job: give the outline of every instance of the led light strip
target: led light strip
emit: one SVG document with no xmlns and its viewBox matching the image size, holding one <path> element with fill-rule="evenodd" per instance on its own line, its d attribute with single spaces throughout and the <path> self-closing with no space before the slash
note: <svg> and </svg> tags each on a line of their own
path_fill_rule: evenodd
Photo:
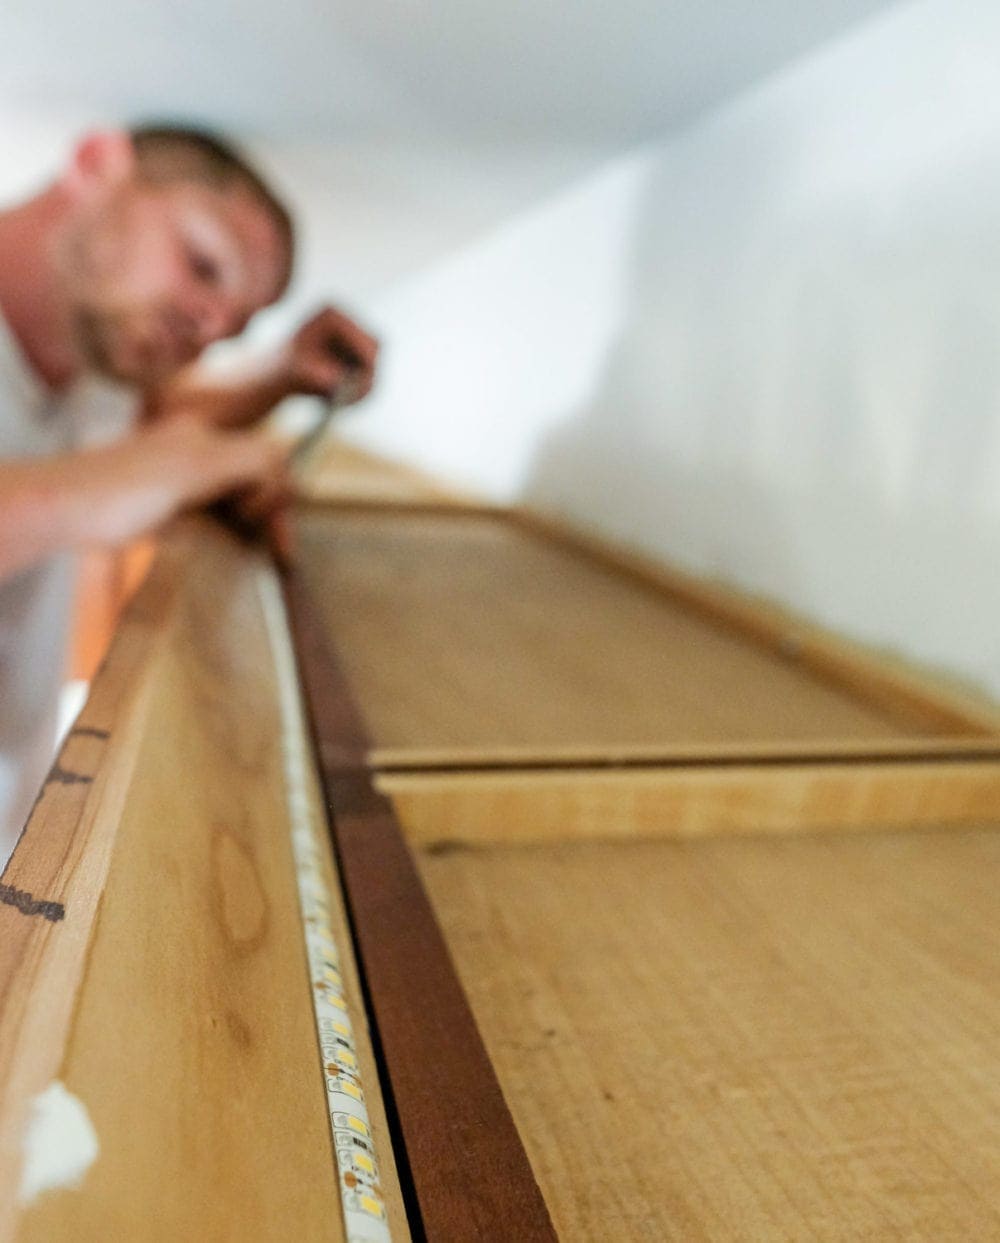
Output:
<svg viewBox="0 0 1000 1243">
<path fill-rule="evenodd" d="M 339 954 L 330 924 L 331 901 L 314 812 L 316 801 L 310 798 L 311 760 L 298 684 L 297 671 L 280 592 L 272 572 L 261 571 L 257 583 L 276 671 L 282 726 L 282 751 L 288 809 L 300 907 L 312 988 L 313 1004 L 347 1243 L 391 1243 L 386 1206 L 380 1187 L 379 1167 L 361 1081 L 352 1026 L 344 993 Z"/>
</svg>

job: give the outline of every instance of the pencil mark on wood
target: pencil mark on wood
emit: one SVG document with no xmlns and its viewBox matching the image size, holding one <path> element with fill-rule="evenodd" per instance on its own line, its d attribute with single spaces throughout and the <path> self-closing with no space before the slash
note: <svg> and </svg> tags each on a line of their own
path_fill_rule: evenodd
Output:
<svg viewBox="0 0 1000 1243">
<path fill-rule="evenodd" d="M 105 729 L 91 726 L 80 725 L 72 727 L 71 736 L 86 737 L 91 737 L 103 740 L 110 738 L 110 731 Z"/>
<path fill-rule="evenodd" d="M 49 773 L 45 785 L 56 783 L 67 785 L 92 783 L 93 779 L 91 775 L 77 773 L 62 767 L 60 763 L 56 761 Z"/>
<path fill-rule="evenodd" d="M 430 842 L 422 848 L 425 853 L 434 856 L 441 856 L 471 849 L 471 844 L 460 840 L 439 839 Z"/>
<path fill-rule="evenodd" d="M 244 1050 L 250 1048 L 254 1042 L 251 1030 L 245 1020 L 232 1009 L 227 1009 L 224 1014 L 226 1026 L 233 1041 L 239 1048 Z"/>
<path fill-rule="evenodd" d="M 239 951 L 247 951 L 258 947 L 264 939 L 268 921 L 267 901 L 252 851 L 229 828 L 219 827 L 214 834 L 212 844 L 212 870 L 220 924 L 229 942 Z"/>
<path fill-rule="evenodd" d="M 54 901 L 35 898 L 33 894 L 10 885 L 0 883 L 0 902 L 13 907 L 26 916 L 41 916 L 51 922 L 58 922 L 66 916 L 64 904 Z"/>
</svg>

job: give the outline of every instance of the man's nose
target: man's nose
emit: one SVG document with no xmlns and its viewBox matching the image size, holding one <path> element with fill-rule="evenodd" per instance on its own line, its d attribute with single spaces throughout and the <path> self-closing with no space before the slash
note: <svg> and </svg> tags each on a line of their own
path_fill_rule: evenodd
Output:
<svg viewBox="0 0 1000 1243">
<path fill-rule="evenodd" d="M 190 304 L 189 313 L 195 328 L 198 344 L 203 347 L 232 334 L 235 329 L 237 317 L 229 300 L 216 292 L 200 290 Z"/>
</svg>

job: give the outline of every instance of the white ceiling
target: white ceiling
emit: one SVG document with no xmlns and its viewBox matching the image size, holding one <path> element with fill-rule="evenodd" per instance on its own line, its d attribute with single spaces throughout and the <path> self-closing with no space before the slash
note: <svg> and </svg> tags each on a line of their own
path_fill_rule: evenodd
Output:
<svg viewBox="0 0 1000 1243">
<path fill-rule="evenodd" d="M 165 113 L 202 119 L 238 132 L 276 138 L 332 138 L 419 134 L 604 144 L 633 143 L 660 133 L 869 15 L 893 5 L 887 0 L 215 0 L 6 0 L 0 20 L 0 105 L 124 118 Z"/>
</svg>

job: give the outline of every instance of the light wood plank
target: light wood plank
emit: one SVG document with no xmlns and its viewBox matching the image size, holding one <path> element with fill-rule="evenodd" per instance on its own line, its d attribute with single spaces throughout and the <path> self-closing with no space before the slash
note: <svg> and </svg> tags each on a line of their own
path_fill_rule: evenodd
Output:
<svg viewBox="0 0 1000 1243">
<path fill-rule="evenodd" d="M 872 743 L 921 734 L 914 722 L 888 714 L 723 626 L 601 564 L 538 537 L 501 518 L 376 512 L 366 513 L 302 513 L 299 524 L 305 577 L 321 608 L 364 709 L 381 762 L 416 748 L 452 754 L 495 748 L 636 747 L 779 743 L 850 739 Z"/>
<path fill-rule="evenodd" d="M 1000 866 L 1000 831 L 955 832 L 457 850 L 423 856 L 422 871 L 561 1237 L 568 1240 L 651 1239 L 666 1243 L 877 1240 L 881 1243 L 963 1243 L 1000 1237 L 1000 1006 L 996 986 L 1000 944 L 994 879 Z"/>
<path fill-rule="evenodd" d="M 217 531 L 200 525 L 186 542 L 180 564 L 182 596 L 153 669 L 128 792 L 115 806 L 99 803 L 94 816 L 113 819 L 114 854 L 90 936 L 58 1075 L 89 1109 L 102 1151 L 80 1189 L 49 1193 L 22 1214 L 17 1243 L 102 1243 L 111 1238 L 151 1240 L 343 1240 L 343 1231 L 290 847 L 275 674 L 257 588 L 265 563 Z M 380 1158 L 397 1239 L 408 1239 L 346 929 L 341 913 L 339 931 Z M 314 776 L 309 798 L 318 808 Z"/>
<path fill-rule="evenodd" d="M 382 773 L 378 787 L 391 798 L 410 840 L 416 843 L 539 842 L 640 837 L 687 837 L 714 834 L 800 833 L 831 829 L 863 831 L 876 827 L 910 827 L 1000 820 L 1000 762 L 927 761 L 908 763 L 773 764 L 757 766 L 696 766 L 623 770 L 489 771 Z"/>
<path fill-rule="evenodd" d="M 98 683 L 70 733 L 2 877 L 6 901 L 0 907 L 0 1237 L 8 1240 L 13 1229 L 21 1167 L 22 1138 L 29 1101 L 49 1084 L 57 1072 L 63 1053 L 67 1029 L 86 960 L 85 953 L 114 847 L 121 811 L 138 756 L 155 658 L 165 640 L 177 601 L 179 580 L 172 548 L 166 553 L 140 595 L 128 609 Z M 9 903 L 20 894 L 39 906 L 29 915 Z"/>
<path fill-rule="evenodd" d="M 685 763 L 694 764 L 784 762 L 797 763 L 838 758 L 849 760 L 873 760 L 962 758 L 1000 760 L 1000 738 L 963 735 L 886 738 L 875 741 L 858 739 L 823 739 L 812 743 L 777 741 L 762 743 L 731 742 L 714 744 L 677 742 L 666 745 L 553 745 L 545 747 L 509 744 L 478 748 L 440 749 L 426 747 L 370 749 L 367 760 L 383 772 L 552 768 L 568 767 L 652 767 Z"/>
</svg>

